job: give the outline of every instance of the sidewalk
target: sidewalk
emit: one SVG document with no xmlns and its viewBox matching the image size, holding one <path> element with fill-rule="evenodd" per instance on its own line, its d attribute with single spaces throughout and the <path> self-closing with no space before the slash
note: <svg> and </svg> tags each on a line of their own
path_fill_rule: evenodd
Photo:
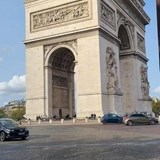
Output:
<svg viewBox="0 0 160 160">
<path fill-rule="evenodd" d="M 32 120 L 24 122 L 20 122 L 23 124 L 21 125 L 28 126 L 38 126 L 43 125 L 41 126 L 46 125 L 74 125 L 85 124 L 83 125 L 92 124 L 101 124 L 100 119 L 96 119 L 92 120 L 91 119 L 87 119 L 83 118 L 85 119 L 77 119 L 63 120 L 65 119 L 57 120 L 42 121 L 38 120 L 40 121 L 32 121 Z"/>
</svg>

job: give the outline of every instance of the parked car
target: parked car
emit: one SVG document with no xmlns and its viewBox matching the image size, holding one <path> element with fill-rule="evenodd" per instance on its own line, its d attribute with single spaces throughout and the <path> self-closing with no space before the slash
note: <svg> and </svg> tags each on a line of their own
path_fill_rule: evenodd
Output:
<svg viewBox="0 0 160 160">
<path fill-rule="evenodd" d="M 106 114 L 101 118 L 101 122 L 104 124 L 109 123 L 122 123 L 122 119 L 124 119 L 122 117 L 117 115 L 113 113 L 109 113 L 107 114 Z"/>
<path fill-rule="evenodd" d="M 125 124 L 130 126 L 134 124 L 149 124 L 153 125 L 158 123 L 158 119 L 154 118 L 156 117 L 147 116 L 143 114 L 132 114 L 130 115 L 126 117 L 125 116 L 124 122 Z"/>
<path fill-rule="evenodd" d="M 11 119 L 7 118 L 0 118 L 0 141 L 5 141 L 7 139 L 20 138 L 24 140 L 25 139 L 29 136 L 29 132 L 27 128 L 19 124 L 15 121 Z"/>
</svg>

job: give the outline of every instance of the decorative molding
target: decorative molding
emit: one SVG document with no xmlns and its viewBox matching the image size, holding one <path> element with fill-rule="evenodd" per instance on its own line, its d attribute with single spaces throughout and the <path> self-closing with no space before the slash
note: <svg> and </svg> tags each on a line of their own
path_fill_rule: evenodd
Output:
<svg viewBox="0 0 160 160">
<path fill-rule="evenodd" d="M 66 45 L 71 47 L 76 53 L 78 53 L 77 48 L 77 40 L 73 40 L 69 41 L 66 41 L 53 44 L 45 45 L 44 47 L 45 55 L 45 59 L 49 53 L 54 47 L 62 45 Z"/>
<path fill-rule="evenodd" d="M 145 41 L 143 37 L 139 34 L 137 32 L 137 43 L 138 49 L 145 53 Z"/>
<path fill-rule="evenodd" d="M 30 3 L 38 0 L 25 0 L 25 4 Z"/>
<path fill-rule="evenodd" d="M 145 28 L 144 23 L 143 25 L 141 17 L 136 14 L 135 13 L 137 12 L 133 11 L 133 6 L 132 6 L 127 3 L 131 0 L 126 1 L 122 0 L 114 0 L 120 7 L 120 9 L 121 7 L 126 14 L 127 12 L 127 15 L 131 17 L 144 31 Z M 150 22 L 148 21 L 150 20 L 148 16 L 147 15 L 148 19 L 147 17 L 147 22 L 146 23 Z M 133 2 L 132 3 L 133 5 Z"/>
<path fill-rule="evenodd" d="M 41 29 L 46 29 L 51 26 L 53 26 L 57 24 L 66 23 L 68 22 L 86 18 L 90 16 L 89 7 L 88 1 L 82 1 L 84 2 L 76 3 L 77 4 L 64 5 L 60 7 L 56 7 L 33 13 L 31 13 L 31 31 L 37 31 Z"/>
<path fill-rule="evenodd" d="M 150 21 L 150 19 L 146 13 L 143 9 L 141 5 L 145 6 L 143 5 L 145 5 L 144 1 L 140 0 L 139 1 L 139 2 L 136 0 L 130 0 L 133 4 L 134 2 L 134 4 L 141 13 L 147 20 L 148 21 Z M 141 4 L 142 5 L 139 4 L 140 2 Z"/>
<path fill-rule="evenodd" d="M 117 24 L 118 30 L 122 24 L 124 28 L 125 28 L 128 40 L 125 40 L 129 42 L 128 48 L 124 48 L 125 49 L 129 49 L 130 47 L 134 47 L 131 45 L 133 45 L 133 41 L 135 41 L 135 27 L 131 22 L 131 21 L 126 18 L 118 9 L 117 12 Z M 124 35 L 125 37 L 125 34 Z"/>
<path fill-rule="evenodd" d="M 101 20 L 107 24 L 112 28 L 115 30 L 116 29 L 116 25 L 115 12 L 112 8 L 108 6 L 105 2 L 101 1 Z"/>
<path fill-rule="evenodd" d="M 145 4 L 144 0 L 137 0 L 141 7 L 145 6 Z"/>
</svg>

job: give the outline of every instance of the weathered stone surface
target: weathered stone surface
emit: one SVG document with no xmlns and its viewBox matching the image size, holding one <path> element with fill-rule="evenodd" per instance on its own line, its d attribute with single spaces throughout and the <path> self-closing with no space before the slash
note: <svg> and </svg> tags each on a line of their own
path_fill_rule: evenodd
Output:
<svg viewBox="0 0 160 160">
<path fill-rule="evenodd" d="M 35 119 L 39 115 L 46 115 L 50 117 L 68 116 L 73 117 L 76 113 L 78 117 L 89 117 L 92 113 L 101 116 L 108 112 L 114 112 L 120 114 L 137 111 L 150 113 L 151 109 L 149 93 L 149 83 L 147 79 L 143 80 L 143 76 L 147 77 L 147 61 L 145 47 L 145 25 L 149 23 L 149 18 L 143 9 L 144 4 L 144 0 L 109 0 L 79 0 L 67 0 L 63 1 L 55 0 L 26 0 L 26 38 L 25 42 L 26 48 L 26 58 L 27 62 L 26 69 L 27 78 L 26 99 L 26 117 Z M 145 69 L 145 75 L 142 73 Z"/>
</svg>

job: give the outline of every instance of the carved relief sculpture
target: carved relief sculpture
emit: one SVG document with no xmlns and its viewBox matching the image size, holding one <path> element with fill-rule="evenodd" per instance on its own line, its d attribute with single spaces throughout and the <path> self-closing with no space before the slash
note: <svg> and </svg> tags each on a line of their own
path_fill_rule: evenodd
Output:
<svg viewBox="0 0 160 160">
<path fill-rule="evenodd" d="M 117 92 L 119 90 L 118 85 L 117 69 L 117 65 L 116 60 L 115 53 L 112 48 L 108 47 L 107 46 L 106 56 L 107 72 L 108 81 L 107 86 L 108 92 Z"/>
<path fill-rule="evenodd" d="M 103 3 L 101 3 L 101 20 L 108 24 L 110 25 L 108 26 L 111 26 L 114 30 L 116 26 L 115 23 L 116 25 L 115 16 L 115 11 L 113 10 L 107 5 Z"/>
<path fill-rule="evenodd" d="M 143 64 L 140 69 L 141 79 L 141 91 L 142 89 L 143 98 L 146 98 L 144 99 L 149 98 L 149 90 L 150 86 L 149 85 L 147 72 L 148 68 L 146 66 L 145 68 Z"/>
<path fill-rule="evenodd" d="M 145 52 L 145 45 L 144 38 L 138 34 L 137 35 L 137 43 L 138 49 L 139 49 L 143 52 Z"/>
<path fill-rule="evenodd" d="M 56 24 L 62 23 L 66 22 L 71 21 L 82 18 L 89 17 L 89 11 L 88 2 L 83 2 L 78 4 L 66 7 L 66 6 L 59 8 L 54 8 L 43 11 L 41 11 L 34 13 L 31 14 L 31 31 L 35 31 L 41 28 L 42 28 L 55 25 Z"/>
</svg>

